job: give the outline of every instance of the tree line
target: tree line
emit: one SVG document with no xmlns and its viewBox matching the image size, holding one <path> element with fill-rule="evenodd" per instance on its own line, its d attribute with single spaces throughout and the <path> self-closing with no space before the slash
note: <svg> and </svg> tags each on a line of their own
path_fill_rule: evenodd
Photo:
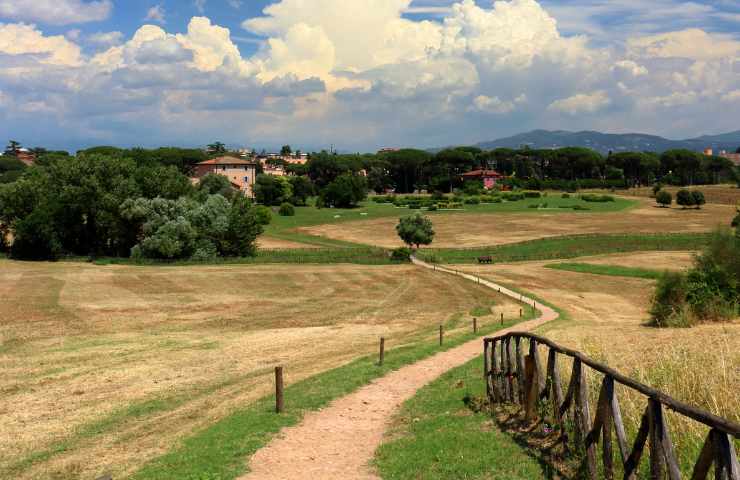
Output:
<svg viewBox="0 0 740 480">
<path fill-rule="evenodd" d="M 4 245 L 14 259 L 55 259 L 62 255 L 83 256 L 106 256 L 166 259 L 206 259 L 221 256 L 246 256 L 255 254 L 255 241 L 270 218 L 247 198 L 233 189 L 226 177 L 215 175 L 204 177 L 196 188 L 182 170 L 185 162 L 192 161 L 189 156 L 162 160 L 143 155 L 137 157 L 104 147 L 72 156 L 55 155 L 41 156 L 38 164 L 24 170 L 23 174 L 13 182 L 0 185 L 0 239 L 4 243 L 12 237 L 11 245 Z"/>
</svg>

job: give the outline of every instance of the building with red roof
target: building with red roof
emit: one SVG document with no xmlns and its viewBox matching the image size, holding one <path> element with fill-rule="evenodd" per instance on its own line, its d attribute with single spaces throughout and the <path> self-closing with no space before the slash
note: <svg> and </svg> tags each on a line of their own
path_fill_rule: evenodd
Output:
<svg viewBox="0 0 740 480">
<path fill-rule="evenodd" d="M 494 170 L 484 170 L 481 169 L 477 170 L 471 171 L 461 175 L 463 181 L 472 181 L 479 180 L 483 182 L 484 188 L 489 190 L 494 188 L 498 183 L 506 177 Z"/>
<path fill-rule="evenodd" d="M 254 197 L 254 186 L 256 178 L 257 164 L 249 161 L 234 157 L 226 156 L 215 158 L 196 164 L 194 175 L 195 175 L 194 182 L 198 182 L 200 179 L 209 174 L 217 174 L 227 177 L 231 183 L 233 187 L 243 192 L 250 197 Z"/>
</svg>

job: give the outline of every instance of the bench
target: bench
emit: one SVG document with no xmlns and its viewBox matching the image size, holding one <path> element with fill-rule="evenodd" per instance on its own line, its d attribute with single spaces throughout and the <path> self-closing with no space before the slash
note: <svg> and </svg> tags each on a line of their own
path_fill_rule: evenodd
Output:
<svg viewBox="0 0 740 480">
<path fill-rule="evenodd" d="M 493 259 L 492 256 L 480 256 L 482 257 L 478 257 L 478 263 L 481 264 L 491 264 L 493 263 Z"/>
</svg>

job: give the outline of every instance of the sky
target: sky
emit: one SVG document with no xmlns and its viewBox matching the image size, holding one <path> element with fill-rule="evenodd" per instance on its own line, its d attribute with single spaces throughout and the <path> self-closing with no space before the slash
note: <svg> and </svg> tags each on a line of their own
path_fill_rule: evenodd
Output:
<svg viewBox="0 0 740 480">
<path fill-rule="evenodd" d="M 28 146 L 74 150 L 92 145 L 197 147 L 220 140 L 232 147 L 274 148 L 287 143 L 306 152 L 334 146 L 342 151 L 373 151 L 385 147 L 435 147 L 486 141 L 534 129 L 595 130 L 618 133 L 637 132 L 682 138 L 740 130 L 740 5 L 739 1 L 623 0 L 253 0 L 0 0 L 0 139 L 15 139 Z"/>
</svg>

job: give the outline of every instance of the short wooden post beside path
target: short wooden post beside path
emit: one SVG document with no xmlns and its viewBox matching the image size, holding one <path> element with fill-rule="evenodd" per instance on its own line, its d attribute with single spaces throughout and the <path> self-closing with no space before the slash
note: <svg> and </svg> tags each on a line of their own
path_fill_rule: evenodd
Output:
<svg viewBox="0 0 740 480">
<path fill-rule="evenodd" d="M 275 379 L 276 401 L 276 413 L 281 414 L 284 410 L 284 392 L 283 369 L 282 365 L 275 367 Z"/>
<path fill-rule="evenodd" d="M 385 339 L 384 337 L 383 337 L 380 338 L 379 359 L 379 366 L 382 366 L 384 362 Z"/>
</svg>

